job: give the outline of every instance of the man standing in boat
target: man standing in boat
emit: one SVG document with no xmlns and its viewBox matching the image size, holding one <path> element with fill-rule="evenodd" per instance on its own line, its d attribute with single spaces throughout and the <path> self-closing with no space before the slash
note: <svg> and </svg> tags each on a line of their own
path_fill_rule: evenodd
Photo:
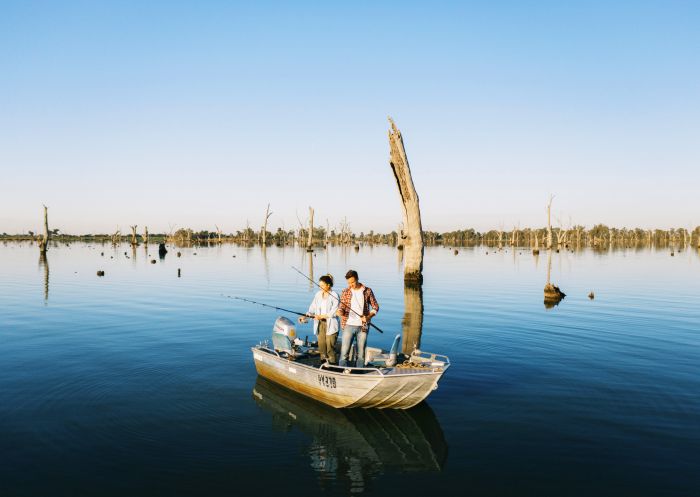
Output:
<svg viewBox="0 0 700 497">
<path fill-rule="evenodd" d="M 345 276 L 349 287 L 344 289 L 341 295 L 340 304 L 336 314 L 341 317 L 341 327 L 343 331 L 341 353 L 339 366 L 347 366 L 350 349 L 354 341 L 357 340 L 357 356 L 356 367 L 364 367 L 365 353 L 370 320 L 380 309 L 372 290 L 358 281 L 358 272 L 350 269 Z"/>
</svg>

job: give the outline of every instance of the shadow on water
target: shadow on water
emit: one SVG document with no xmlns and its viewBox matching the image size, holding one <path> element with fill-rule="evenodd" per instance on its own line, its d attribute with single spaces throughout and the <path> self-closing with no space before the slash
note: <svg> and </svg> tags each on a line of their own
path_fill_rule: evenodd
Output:
<svg viewBox="0 0 700 497">
<path fill-rule="evenodd" d="M 354 492 L 361 491 L 369 480 L 383 473 L 432 472 L 441 471 L 447 459 L 448 447 L 440 425 L 430 406 L 424 402 L 409 410 L 375 409 L 336 409 L 299 395 L 264 378 L 257 377 L 253 392 L 254 401 L 264 410 L 272 414 L 273 428 L 286 433 L 296 428 L 312 439 L 308 454 L 312 467 L 317 473 L 320 480 L 332 480 L 349 483 Z"/>
</svg>

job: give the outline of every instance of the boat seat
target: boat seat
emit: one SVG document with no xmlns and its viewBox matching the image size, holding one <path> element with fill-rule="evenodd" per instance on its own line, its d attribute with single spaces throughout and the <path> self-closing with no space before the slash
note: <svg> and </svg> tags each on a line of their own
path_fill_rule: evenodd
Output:
<svg viewBox="0 0 700 497">
<path fill-rule="evenodd" d="M 386 364 L 390 357 L 390 354 L 375 354 L 370 361 L 366 363 L 367 366 L 376 367 L 386 367 Z"/>
<path fill-rule="evenodd" d="M 400 335 L 396 335 L 391 348 L 388 353 L 382 352 L 372 355 L 369 360 L 366 364 L 373 367 L 392 367 L 396 365 L 398 358 L 398 350 L 400 342 L 401 337 Z"/>
</svg>

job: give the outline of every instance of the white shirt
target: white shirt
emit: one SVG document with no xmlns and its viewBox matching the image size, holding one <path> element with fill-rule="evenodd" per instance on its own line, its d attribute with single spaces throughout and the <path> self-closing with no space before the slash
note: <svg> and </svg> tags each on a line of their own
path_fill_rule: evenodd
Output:
<svg viewBox="0 0 700 497">
<path fill-rule="evenodd" d="M 347 325 L 352 326 L 362 326 L 362 322 L 361 317 L 363 315 L 364 307 L 364 291 L 365 287 L 364 286 L 357 290 L 351 288 L 351 309 L 347 321 Z"/>
<path fill-rule="evenodd" d="M 339 299 L 337 293 L 332 291 L 323 299 L 323 291 L 318 291 L 315 295 L 308 311 L 311 314 L 315 314 L 327 316 L 327 329 L 326 334 L 331 335 L 337 333 L 339 329 L 338 319 L 336 315 Z M 314 335 L 318 335 L 318 331 L 319 321 L 313 320 Z"/>
</svg>

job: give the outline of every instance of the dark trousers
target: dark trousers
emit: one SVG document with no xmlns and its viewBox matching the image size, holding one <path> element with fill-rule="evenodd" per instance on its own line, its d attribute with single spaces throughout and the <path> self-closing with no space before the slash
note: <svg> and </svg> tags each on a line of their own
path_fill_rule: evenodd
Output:
<svg viewBox="0 0 700 497">
<path fill-rule="evenodd" d="M 328 324 L 327 321 L 320 321 L 318 328 L 318 346 L 320 354 L 322 360 L 328 359 L 329 363 L 336 364 L 337 360 L 335 349 L 337 338 L 337 333 L 327 335 Z"/>
</svg>

